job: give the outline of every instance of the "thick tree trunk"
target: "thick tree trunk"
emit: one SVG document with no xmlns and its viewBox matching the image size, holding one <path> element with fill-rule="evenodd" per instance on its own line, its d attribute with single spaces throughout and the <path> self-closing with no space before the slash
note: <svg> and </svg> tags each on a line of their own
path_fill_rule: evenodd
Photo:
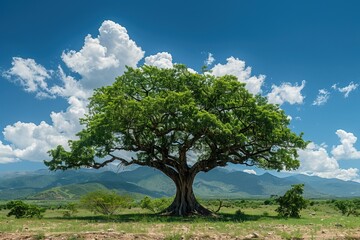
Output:
<svg viewBox="0 0 360 240">
<path fill-rule="evenodd" d="M 194 177 L 187 175 L 178 177 L 178 179 L 174 180 L 177 189 L 175 197 L 172 203 L 163 213 L 167 215 L 183 216 L 196 215 L 212 215 L 213 213 L 209 210 L 200 205 L 200 204 L 196 199 L 193 190 L 193 183 Z"/>
</svg>

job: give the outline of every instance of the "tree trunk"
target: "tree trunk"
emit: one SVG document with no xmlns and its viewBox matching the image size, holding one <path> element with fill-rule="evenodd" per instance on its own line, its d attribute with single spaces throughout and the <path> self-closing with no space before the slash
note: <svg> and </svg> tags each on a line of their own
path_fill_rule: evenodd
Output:
<svg viewBox="0 0 360 240">
<path fill-rule="evenodd" d="M 194 178 L 190 175 L 183 175 L 174 180 L 177 189 L 175 197 L 172 203 L 163 213 L 167 215 L 183 216 L 196 215 L 212 215 L 213 213 L 209 210 L 200 205 L 200 204 L 196 199 L 193 190 L 193 184 Z"/>
</svg>

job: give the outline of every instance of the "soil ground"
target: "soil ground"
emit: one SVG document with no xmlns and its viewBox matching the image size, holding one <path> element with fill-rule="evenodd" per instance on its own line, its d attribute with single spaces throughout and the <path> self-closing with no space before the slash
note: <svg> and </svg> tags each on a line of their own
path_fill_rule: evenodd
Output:
<svg viewBox="0 0 360 240">
<path fill-rule="evenodd" d="M 209 233 L 202 233 L 184 234 L 178 233 L 166 236 L 161 233 L 156 233 L 156 228 L 155 230 L 145 234 L 136 234 L 121 232 L 117 232 L 109 230 L 102 232 L 65 233 L 35 234 L 37 233 L 0 233 L 0 240 L 38 240 L 42 239 L 49 240 L 73 240 L 77 239 L 82 240 L 114 240 L 118 239 L 129 240 L 175 240 L 179 239 L 198 240 L 228 240 L 233 239 L 244 240 L 255 239 L 278 240 L 287 239 L 295 240 L 326 239 L 355 240 L 360 239 L 360 225 L 358 229 L 352 229 L 351 231 L 340 229 L 342 228 L 325 229 L 319 230 L 315 232 L 305 227 L 301 230 L 303 234 L 299 237 L 293 236 L 287 236 L 283 234 L 279 235 L 274 227 L 273 231 L 269 231 L 265 233 L 249 232 L 249 234 L 242 236 L 234 236 L 223 234 L 218 234 L 210 230 Z M 275 226 L 275 227 L 292 233 L 295 230 L 285 226 L 280 226 Z M 186 229 L 184 229 L 185 233 Z"/>
</svg>

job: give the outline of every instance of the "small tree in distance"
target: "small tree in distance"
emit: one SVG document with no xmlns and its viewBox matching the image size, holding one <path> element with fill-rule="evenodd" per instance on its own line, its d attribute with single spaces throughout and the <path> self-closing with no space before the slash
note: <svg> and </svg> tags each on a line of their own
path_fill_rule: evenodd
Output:
<svg viewBox="0 0 360 240">
<path fill-rule="evenodd" d="M 80 201 L 82 205 L 83 206 L 91 211 L 95 213 L 98 213 L 106 215 L 112 215 L 116 213 L 120 208 L 129 207 L 132 201 L 131 197 L 127 196 L 122 196 L 116 193 L 116 192 L 104 190 L 100 190 L 98 191 L 91 192 L 81 197 Z"/>
<path fill-rule="evenodd" d="M 170 199 L 165 198 L 151 199 L 150 197 L 146 196 L 140 201 L 140 207 L 144 209 L 147 209 L 154 213 L 157 213 L 162 211 L 172 202 L 168 200 Z"/>
<path fill-rule="evenodd" d="M 242 164 L 269 169 L 281 170 L 285 169 L 289 170 L 299 168 L 297 149 L 304 149 L 307 143 L 302 139 L 302 135 L 295 134 L 288 128 L 289 120 L 287 115 L 276 105 L 268 103 L 266 97 L 254 96 L 245 89 L 245 84 L 240 82 L 233 76 L 216 77 L 207 73 L 201 74 L 189 72 L 185 65 L 176 65 L 168 70 L 145 65 L 136 69 L 130 68 L 121 76 L 117 78 L 113 85 L 97 89 L 90 99 L 89 112 L 81 122 L 86 127 L 77 134 L 79 140 L 69 141 L 70 151 L 65 150 L 62 145 L 48 152 L 52 159 L 44 163 L 52 170 L 65 170 L 71 168 L 89 167 L 98 169 L 115 162 L 127 166 L 132 164 L 156 168 L 172 179 L 176 187 L 176 194 L 172 203 L 165 211 L 167 214 L 181 216 L 194 214 L 209 215 L 213 213 L 201 206 L 195 197 L 192 186 L 195 176 L 200 172 L 207 172 L 217 167 L 223 167 L 229 164 Z"/>
<path fill-rule="evenodd" d="M 335 202 L 335 207 L 340 210 L 343 215 L 349 216 L 351 215 L 358 216 L 359 214 L 358 210 L 360 207 L 359 201 L 353 200 L 339 200 Z"/>
<path fill-rule="evenodd" d="M 64 207 L 65 211 L 63 212 L 63 216 L 66 217 L 71 217 L 73 216 L 78 212 L 77 205 L 76 203 L 67 203 Z"/>
<path fill-rule="evenodd" d="M 286 192 L 283 196 L 277 198 L 276 201 L 279 205 L 279 206 L 276 210 L 281 217 L 287 217 L 300 218 L 300 211 L 305 208 L 307 207 L 307 200 L 304 199 L 302 195 L 303 193 L 304 184 L 298 184 L 296 185 L 292 185 L 292 188 Z"/>
<path fill-rule="evenodd" d="M 6 208 L 10 210 L 8 214 L 7 213 L 7 217 L 14 216 L 16 217 L 14 218 L 34 218 L 32 217 L 42 218 L 43 214 L 46 210 L 43 208 L 36 206 L 37 205 L 28 204 L 20 200 L 13 200 L 15 201 L 11 201 L 6 204 Z"/>
</svg>

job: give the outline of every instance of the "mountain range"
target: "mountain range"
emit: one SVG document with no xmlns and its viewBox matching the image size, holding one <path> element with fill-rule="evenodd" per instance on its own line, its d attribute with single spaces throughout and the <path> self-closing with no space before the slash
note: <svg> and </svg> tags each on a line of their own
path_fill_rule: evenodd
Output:
<svg viewBox="0 0 360 240">
<path fill-rule="evenodd" d="M 0 200 L 21 199 L 58 200 L 69 200 L 76 199 L 89 192 L 102 189 L 114 190 L 123 194 L 129 194 L 136 198 L 140 198 L 147 196 L 156 198 L 161 197 L 169 197 L 175 194 L 175 186 L 170 179 L 159 171 L 155 169 L 144 167 L 140 167 L 133 170 L 120 172 L 106 171 L 99 171 L 88 169 L 51 172 L 47 170 L 40 170 L 32 172 L 23 172 L 0 175 Z M 241 171 L 230 171 L 218 168 L 206 173 L 199 173 L 194 182 L 194 191 L 197 196 L 201 198 L 221 198 L 225 199 L 234 198 L 267 198 L 273 195 L 282 195 L 294 184 L 305 184 L 304 196 L 308 198 L 339 198 L 360 197 L 360 183 L 335 179 L 326 179 L 318 177 L 302 175 L 296 175 L 280 178 L 267 173 L 260 175 L 249 174 Z"/>
</svg>

